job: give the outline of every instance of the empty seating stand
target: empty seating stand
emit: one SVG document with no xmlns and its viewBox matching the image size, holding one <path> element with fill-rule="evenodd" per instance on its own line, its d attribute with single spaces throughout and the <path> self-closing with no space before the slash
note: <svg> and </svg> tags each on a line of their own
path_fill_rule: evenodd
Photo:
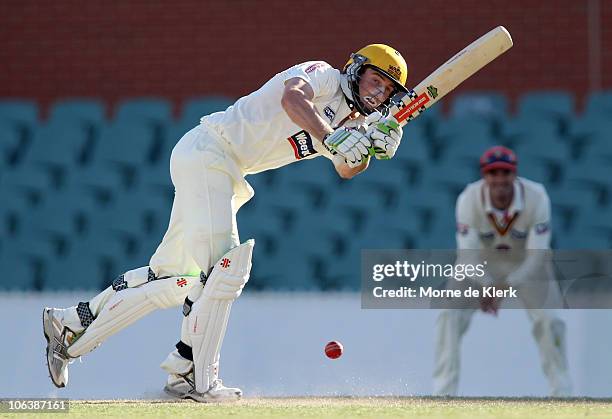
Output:
<svg viewBox="0 0 612 419">
<path fill-rule="evenodd" d="M 450 99 L 448 116 L 438 104 L 404 127 L 403 143 L 391 161 L 372 160 L 368 171 L 350 180 L 340 179 L 330 161 L 322 157 L 246 177 L 257 193 L 239 212 L 237 218 L 241 239 L 253 237 L 257 240 L 251 286 L 258 289 L 306 290 L 325 289 L 359 289 L 359 251 L 366 248 L 451 248 L 455 247 L 454 207 L 457 196 L 467 184 L 480 178 L 478 159 L 483 150 L 498 143 L 513 146 L 519 158 L 518 175 L 543 183 L 550 194 L 553 216 L 553 244 L 560 248 L 608 248 L 612 243 L 612 183 L 610 175 L 612 167 L 612 91 L 594 92 L 587 97 L 584 113 L 576 114 L 575 97 L 564 91 L 531 92 L 518 97 L 516 113 L 511 113 L 508 99 L 496 92 L 463 92 Z M 126 98 L 112 105 L 95 98 L 65 98 L 52 103 L 45 113 L 32 100 L 0 99 L 0 255 L 0 268 L 11 273 L 0 281 L 0 290 L 73 290 L 102 288 L 125 270 L 145 265 L 166 230 L 174 194 L 169 171 L 170 152 L 179 139 L 205 115 L 226 109 L 234 101 L 220 96 L 192 98 L 177 106 L 163 97 Z"/>
</svg>

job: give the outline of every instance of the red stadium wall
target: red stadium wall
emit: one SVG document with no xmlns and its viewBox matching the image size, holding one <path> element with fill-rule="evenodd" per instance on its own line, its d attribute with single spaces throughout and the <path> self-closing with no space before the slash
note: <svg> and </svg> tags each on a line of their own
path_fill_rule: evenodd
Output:
<svg viewBox="0 0 612 419">
<path fill-rule="evenodd" d="M 513 35 L 515 46 L 509 53 L 463 85 L 461 89 L 498 89 L 512 97 L 530 89 L 565 89 L 575 92 L 582 99 L 591 88 L 612 88 L 612 2 L 601 0 L 530 1 L 526 0 L 393 1 L 364 3 L 344 0 L 299 2 L 277 1 L 132 1 L 86 2 L 71 0 L 52 2 L 6 0 L 0 3 L 0 97 L 24 97 L 37 99 L 43 106 L 60 97 L 79 96 L 101 97 L 111 102 L 124 97 L 147 95 L 167 97 L 177 102 L 187 97 L 212 94 L 240 96 L 256 88 L 276 72 L 298 62 L 311 59 L 324 59 L 337 66 L 343 66 L 349 53 L 368 43 L 381 42 L 396 46 L 407 59 L 410 71 L 408 84 L 414 84 L 479 35 L 500 24 L 505 25 Z"/>
</svg>

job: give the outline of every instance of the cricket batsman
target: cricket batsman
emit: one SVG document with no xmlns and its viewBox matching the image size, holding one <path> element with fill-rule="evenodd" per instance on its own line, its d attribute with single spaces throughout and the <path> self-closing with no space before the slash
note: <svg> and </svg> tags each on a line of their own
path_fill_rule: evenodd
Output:
<svg viewBox="0 0 612 419">
<path fill-rule="evenodd" d="M 496 289 L 506 289 L 517 288 L 532 325 L 532 334 L 538 346 L 543 371 L 548 380 L 552 396 L 569 396 L 571 392 L 571 382 L 568 371 L 565 347 L 565 324 L 552 310 L 532 308 L 535 304 L 526 300 L 541 298 L 540 291 L 544 290 L 555 298 L 561 298 L 549 265 L 538 259 L 543 252 L 522 252 L 523 258 L 510 257 L 509 250 L 544 249 L 550 249 L 551 229 L 550 200 L 543 185 L 517 176 L 517 159 L 515 153 L 506 147 L 496 146 L 486 151 L 480 159 L 482 179 L 467 186 L 457 199 L 456 210 L 458 259 L 475 253 L 468 250 L 479 249 L 497 256 L 494 264 L 488 259 L 487 273 L 489 284 L 493 283 Z M 475 308 L 459 309 L 442 309 L 438 317 L 434 377 L 434 391 L 436 395 L 457 396 L 460 368 L 460 352 L 461 340 L 468 328 Z M 496 314 L 502 299 L 483 295 L 479 302 L 482 312 Z"/>
<path fill-rule="evenodd" d="M 256 91 L 240 99 L 226 110 L 202 117 L 200 124 L 185 134 L 174 147 L 170 161 L 170 171 L 175 193 L 168 229 L 148 265 L 123 273 L 107 288 L 90 300 L 65 309 L 45 308 L 43 312 L 44 335 L 47 341 L 47 362 L 51 379 L 58 388 L 68 383 L 68 363 L 93 350 L 110 336 L 156 309 L 183 306 L 184 317 L 179 342 L 161 366 L 170 374 L 164 390 L 172 396 L 206 402 L 238 399 L 242 393 L 240 389 L 225 387 L 219 378 L 219 358 L 232 304 L 239 296 L 249 277 L 254 240 L 240 243 L 236 223 L 236 213 L 255 193 L 244 176 L 321 156 L 329 158 L 341 178 L 351 178 L 367 169 L 371 155 L 383 159 L 392 158 L 400 143 L 402 129 L 394 118 L 385 116 L 390 97 L 399 91 L 406 92 L 407 65 L 400 53 L 384 44 L 371 44 L 354 53 L 341 71 L 322 61 L 312 61 L 299 64 L 277 74 Z"/>
</svg>

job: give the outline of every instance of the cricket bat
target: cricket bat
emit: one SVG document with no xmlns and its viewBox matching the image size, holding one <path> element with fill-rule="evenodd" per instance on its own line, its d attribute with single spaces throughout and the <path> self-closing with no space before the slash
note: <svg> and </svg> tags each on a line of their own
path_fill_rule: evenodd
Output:
<svg viewBox="0 0 612 419">
<path fill-rule="evenodd" d="M 475 41 L 456 54 L 437 69 L 406 94 L 405 92 L 399 93 L 392 98 L 389 113 L 403 126 L 414 119 L 479 70 L 512 47 L 513 43 L 509 32 L 502 26 L 498 26 Z"/>
</svg>

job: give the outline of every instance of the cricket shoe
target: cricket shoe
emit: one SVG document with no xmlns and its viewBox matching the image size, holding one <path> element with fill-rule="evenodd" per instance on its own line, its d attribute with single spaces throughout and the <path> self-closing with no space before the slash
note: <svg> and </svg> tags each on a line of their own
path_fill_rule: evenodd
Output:
<svg viewBox="0 0 612 419">
<path fill-rule="evenodd" d="M 47 364 L 51 380 L 56 387 L 61 388 L 65 387 L 68 382 L 68 364 L 72 361 L 67 353 L 67 349 L 72 339 L 76 336 L 71 330 L 64 326 L 60 320 L 55 315 L 55 309 L 46 307 L 43 311 L 43 328 L 45 339 L 47 340 L 46 355 Z"/>
<path fill-rule="evenodd" d="M 167 382 L 164 388 L 164 392 L 173 397 L 177 398 L 184 399 L 188 393 L 195 390 L 195 385 L 193 369 L 192 369 L 186 374 L 169 374 Z"/>
<path fill-rule="evenodd" d="M 164 391 L 171 396 L 182 399 L 190 399 L 199 402 L 207 403 L 236 401 L 240 399 L 242 395 L 241 389 L 237 388 L 225 387 L 220 379 L 215 380 L 209 390 L 203 393 L 197 392 L 195 389 L 193 371 L 186 375 L 171 375 L 166 386 L 164 387 Z"/>
</svg>

